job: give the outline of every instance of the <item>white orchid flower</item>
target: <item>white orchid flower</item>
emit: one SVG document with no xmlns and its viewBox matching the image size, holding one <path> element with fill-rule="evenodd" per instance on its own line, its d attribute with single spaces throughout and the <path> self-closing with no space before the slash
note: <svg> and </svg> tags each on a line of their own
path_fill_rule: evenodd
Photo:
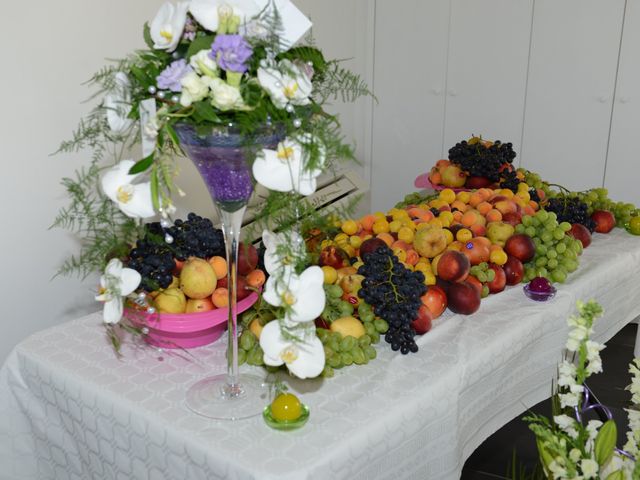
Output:
<svg viewBox="0 0 640 480">
<path fill-rule="evenodd" d="M 189 8 L 189 11 L 198 23 L 206 29 L 212 32 L 217 32 L 221 15 L 229 17 L 237 16 L 241 24 L 246 22 L 261 12 L 262 8 L 256 1 L 252 0 L 191 0 Z"/>
<path fill-rule="evenodd" d="M 199 74 L 214 78 L 218 76 L 218 67 L 214 59 L 213 60 L 210 56 L 211 49 L 203 49 L 198 52 L 191 57 L 189 63 L 194 70 Z"/>
<path fill-rule="evenodd" d="M 131 127 L 133 120 L 127 117 L 131 107 L 131 99 L 130 82 L 127 76 L 124 72 L 117 72 L 114 77 L 114 88 L 105 96 L 104 103 L 104 107 L 106 110 L 107 121 L 111 131 L 115 134 L 123 134 Z"/>
<path fill-rule="evenodd" d="M 280 109 L 285 108 L 286 105 L 290 103 L 294 105 L 308 105 L 310 102 L 310 96 L 312 92 L 312 82 L 308 75 L 297 66 L 290 61 L 285 59 L 278 63 L 278 67 L 260 67 L 257 72 L 260 85 L 266 90 L 275 106 Z"/>
<path fill-rule="evenodd" d="M 244 109 L 246 108 L 239 88 L 231 85 L 219 78 L 209 78 L 209 85 L 212 97 L 211 104 L 222 111 Z"/>
<path fill-rule="evenodd" d="M 309 161 L 309 153 L 302 144 L 312 144 L 308 136 L 301 137 L 303 143 L 288 138 L 279 144 L 277 150 L 263 149 L 257 156 L 252 168 L 254 177 L 258 183 L 271 190 L 285 192 L 294 191 L 304 195 L 309 195 L 315 192 L 317 185 L 317 177 L 321 174 L 325 159 L 325 147 L 316 139 L 314 140 L 319 150 L 318 167 L 311 169 L 307 168 Z"/>
<path fill-rule="evenodd" d="M 267 280 L 263 294 L 263 299 L 273 306 L 281 306 L 286 305 L 290 307 L 285 316 L 285 321 L 292 323 L 308 322 L 316 319 L 322 312 L 325 306 L 324 277 L 322 269 L 317 266 L 310 266 L 299 275 L 294 273 L 292 269 L 288 268 L 283 269 L 282 274 L 278 272 Z"/>
<path fill-rule="evenodd" d="M 266 270 L 269 275 L 273 275 L 280 269 L 292 266 L 293 259 L 289 258 L 284 258 L 278 254 L 278 250 L 281 245 L 289 244 L 293 254 L 299 253 L 302 254 L 305 250 L 305 245 L 302 236 L 297 232 L 293 231 L 285 233 L 285 232 L 277 234 L 264 229 L 262 236 L 262 241 L 266 250 L 264 256 L 264 265 Z"/>
<path fill-rule="evenodd" d="M 317 377 L 322 371 L 325 364 L 325 355 L 323 345 L 315 334 L 315 328 L 313 324 L 303 329 L 298 329 L 290 333 L 298 339 L 290 340 L 283 336 L 278 320 L 267 323 L 260 334 L 260 345 L 264 353 L 263 357 L 265 364 L 272 366 L 278 366 L 285 364 L 291 373 L 301 379 Z"/>
<path fill-rule="evenodd" d="M 115 324 L 119 322 L 122 316 L 123 310 L 123 297 L 129 295 L 139 286 L 141 279 L 141 275 L 135 270 L 128 268 L 124 268 L 122 263 L 119 259 L 113 258 L 108 264 L 103 275 L 100 277 L 100 289 L 99 294 L 94 298 L 98 301 L 104 302 L 103 318 L 105 323 L 111 324 Z"/>
<path fill-rule="evenodd" d="M 108 170 L 101 178 L 101 184 L 104 194 L 117 204 L 121 211 L 126 215 L 133 218 L 147 218 L 155 215 L 151 195 L 151 189 L 150 182 L 134 184 L 132 182 L 141 174 L 130 175 L 128 172 L 135 163 L 133 160 L 122 160 L 116 165 Z"/>
<path fill-rule="evenodd" d="M 181 79 L 182 91 L 181 90 L 180 104 L 185 107 L 189 106 L 193 103 L 202 100 L 208 96 L 210 92 L 208 84 L 195 72 L 189 72 Z"/>
<path fill-rule="evenodd" d="M 171 51 L 175 50 L 182 36 L 187 18 L 187 12 L 189 8 L 189 2 L 180 2 L 175 6 L 169 2 L 165 2 L 160 9 L 150 24 L 150 35 L 154 43 L 154 49 Z"/>
</svg>

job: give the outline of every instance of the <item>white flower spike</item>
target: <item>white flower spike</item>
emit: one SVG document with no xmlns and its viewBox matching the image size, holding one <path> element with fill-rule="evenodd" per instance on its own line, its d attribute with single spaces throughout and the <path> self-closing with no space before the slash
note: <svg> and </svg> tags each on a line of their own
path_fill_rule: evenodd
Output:
<svg viewBox="0 0 640 480">
<path fill-rule="evenodd" d="M 141 276 L 137 271 L 127 268 L 123 268 L 122 262 L 118 259 L 112 259 L 108 264 L 103 275 L 100 277 L 100 290 L 99 295 L 94 298 L 104 303 L 103 318 L 105 323 L 110 324 L 116 324 L 120 321 L 123 311 L 123 297 L 132 293 L 139 285 L 141 280 Z"/>
<path fill-rule="evenodd" d="M 130 175 L 128 172 L 135 163 L 131 160 L 122 160 L 118 164 L 111 168 L 102 176 L 101 181 L 102 190 L 111 200 L 115 202 L 123 213 L 128 216 L 134 218 L 146 218 L 154 216 L 155 214 L 151 197 L 151 189 L 150 182 L 146 182 L 137 184 L 132 183 L 140 174 Z"/>
<path fill-rule="evenodd" d="M 310 102 L 310 96 L 312 92 L 312 82 L 308 75 L 297 66 L 288 60 L 283 60 L 279 63 L 277 68 L 269 67 L 260 67 L 258 70 L 258 80 L 261 86 L 267 91 L 270 96 L 272 101 L 277 108 L 281 109 L 285 108 L 287 104 L 300 105 L 308 105 Z"/>
<path fill-rule="evenodd" d="M 310 170 L 307 167 L 309 157 L 302 144 L 292 139 L 286 139 L 278 145 L 278 150 L 263 149 L 258 155 L 253 165 L 253 174 L 256 181 L 268 189 L 283 192 L 295 191 L 303 195 L 309 195 L 315 192 L 317 185 L 317 178 L 321 173 L 325 158 L 323 145 L 318 145 L 319 151 L 318 167 Z M 309 140 L 306 136 L 304 140 Z"/>
<path fill-rule="evenodd" d="M 127 117 L 131 107 L 131 101 L 130 82 L 126 74 L 122 72 L 117 72 L 114 77 L 115 84 L 113 89 L 105 96 L 104 103 L 104 107 L 106 111 L 107 120 L 109 127 L 114 134 L 123 134 L 129 129 L 134 121 Z"/>
<path fill-rule="evenodd" d="M 312 323 L 306 329 L 297 329 L 291 334 L 297 337 L 297 341 L 288 340 L 283 336 L 279 322 L 275 320 L 268 323 L 263 329 L 260 336 L 260 345 L 264 352 L 264 363 L 271 366 L 279 366 L 285 363 L 291 373 L 301 379 L 317 377 L 322 371 L 325 363 L 324 347 L 315 334 L 315 328 Z"/>
<path fill-rule="evenodd" d="M 174 51 L 182 37 L 189 7 L 189 2 L 180 2 L 175 6 L 169 2 L 165 2 L 160 9 L 150 24 L 150 35 L 154 43 L 154 48 L 161 50 Z"/>
<path fill-rule="evenodd" d="M 263 295 L 265 301 L 274 306 L 289 305 L 290 309 L 285 316 L 285 321 L 291 323 L 309 322 L 316 319 L 322 312 L 325 305 L 324 274 L 321 268 L 317 266 L 311 266 L 299 275 L 286 268 L 282 275 L 271 275 L 267 281 Z"/>
</svg>

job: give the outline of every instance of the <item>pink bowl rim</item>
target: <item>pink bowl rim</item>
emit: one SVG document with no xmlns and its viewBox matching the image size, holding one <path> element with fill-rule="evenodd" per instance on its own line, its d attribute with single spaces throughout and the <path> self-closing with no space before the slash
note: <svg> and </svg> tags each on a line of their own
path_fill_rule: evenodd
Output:
<svg viewBox="0 0 640 480">
<path fill-rule="evenodd" d="M 218 308 L 210 311 L 178 314 L 160 313 L 134 312 L 128 309 L 129 313 L 129 318 L 134 321 L 138 320 L 142 320 L 149 329 L 165 332 L 183 333 L 208 329 L 224 323 L 228 321 L 228 308 Z M 245 298 L 238 302 L 236 309 L 238 314 L 247 310 L 258 300 L 259 296 L 258 292 L 253 292 Z"/>
<path fill-rule="evenodd" d="M 419 175 L 415 178 L 414 185 L 417 188 L 425 188 L 423 189 L 429 188 L 438 191 L 443 190 L 449 188 L 455 192 L 467 191 L 471 191 L 471 189 L 465 188 L 457 188 L 447 187 L 443 185 L 435 185 L 430 181 L 429 177 L 429 173 L 424 173 Z"/>
</svg>

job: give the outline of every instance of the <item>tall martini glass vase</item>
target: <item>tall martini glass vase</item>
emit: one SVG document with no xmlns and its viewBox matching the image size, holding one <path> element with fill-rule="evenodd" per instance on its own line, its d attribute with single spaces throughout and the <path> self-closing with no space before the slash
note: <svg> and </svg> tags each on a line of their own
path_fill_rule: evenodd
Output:
<svg viewBox="0 0 640 480">
<path fill-rule="evenodd" d="M 238 339 L 236 303 L 238 246 L 243 216 L 253 189 L 251 165 L 256 153 L 263 148 L 275 149 L 282 138 L 274 128 L 265 129 L 249 137 L 241 134 L 231 126 L 225 129 L 209 129 L 204 135 L 189 124 L 176 124 L 175 129 L 182 148 L 196 166 L 206 185 L 219 214 L 225 239 L 229 298 L 227 373 L 206 378 L 191 386 L 187 392 L 186 403 L 191 410 L 206 417 L 220 419 L 241 419 L 260 414 L 265 406 L 268 390 L 262 377 L 239 373 L 238 362 Z"/>
</svg>

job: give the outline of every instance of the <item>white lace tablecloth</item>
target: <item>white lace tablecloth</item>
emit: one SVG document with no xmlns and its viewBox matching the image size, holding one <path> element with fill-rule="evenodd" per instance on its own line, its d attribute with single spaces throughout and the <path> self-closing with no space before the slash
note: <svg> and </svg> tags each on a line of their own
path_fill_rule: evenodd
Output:
<svg viewBox="0 0 640 480">
<path fill-rule="evenodd" d="M 261 417 L 236 422 L 214 421 L 197 416 L 184 406 L 185 389 L 200 378 L 225 371 L 223 342 L 191 351 L 192 355 L 160 353 L 150 348 L 127 347 L 121 360 L 115 357 L 102 332 L 101 316 L 96 314 L 40 332 L 17 345 L 0 371 L 0 478 L 14 480 L 37 479 L 204 479 L 417 479 L 458 478 L 465 459 L 488 436 L 530 406 L 548 397 L 567 332 L 566 319 L 573 312 L 576 300 L 594 298 L 605 308 L 605 316 L 596 323 L 596 339 L 604 342 L 640 313 L 640 239 L 617 229 L 610 235 L 595 235 L 593 243 L 582 255 L 580 267 L 550 303 L 528 301 L 519 285 L 484 300 L 478 313 L 468 317 L 446 314 L 435 322 L 433 330 L 419 339 L 420 353 L 401 356 L 384 344 L 378 346 L 378 358 L 367 365 L 337 370 L 335 378 L 290 383 L 312 411 L 308 424 L 298 431 L 276 432 L 265 425 Z M 244 366 L 244 371 L 261 369 Z"/>
</svg>

